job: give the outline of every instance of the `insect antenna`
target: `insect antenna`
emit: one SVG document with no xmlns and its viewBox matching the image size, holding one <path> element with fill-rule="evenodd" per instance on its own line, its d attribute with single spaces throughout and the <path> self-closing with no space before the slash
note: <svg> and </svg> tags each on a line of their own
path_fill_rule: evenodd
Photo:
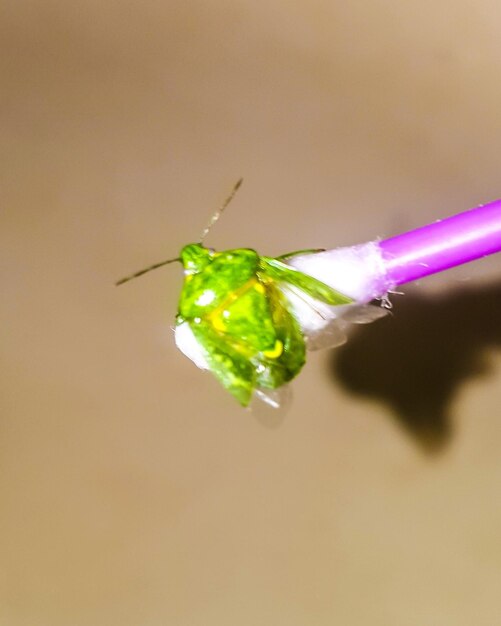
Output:
<svg viewBox="0 0 501 626">
<path fill-rule="evenodd" d="M 243 182 L 243 178 L 240 178 L 234 186 L 231 192 L 222 205 L 212 216 L 203 232 L 200 240 L 200 244 L 202 244 L 211 229 L 218 220 L 235 195 L 237 191 Z"/>
<path fill-rule="evenodd" d="M 154 264 L 148 267 L 128 276 L 121 279 L 116 282 L 115 285 L 118 286 L 125 283 L 146 273 L 163 266 L 177 261 L 181 261 L 181 258 L 174 258 Z"/>
</svg>

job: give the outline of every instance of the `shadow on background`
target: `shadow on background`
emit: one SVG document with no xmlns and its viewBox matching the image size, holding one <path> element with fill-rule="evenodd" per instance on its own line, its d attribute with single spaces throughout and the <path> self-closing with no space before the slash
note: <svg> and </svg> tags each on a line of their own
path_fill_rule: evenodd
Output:
<svg viewBox="0 0 501 626">
<path fill-rule="evenodd" d="M 336 380 L 352 393 L 377 399 L 390 407 L 405 430 L 411 434 L 426 451 L 435 453 L 444 448 L 452 435 L 450 405 L 461 384 L 472 377 L 487 373 L 489 369 L 487 354 L 489 348 L 501 347 L 501 283 L 479 287 L 466 287 L 441 295 L 424 295 L 414 290 L 395 301 L 394 314 L 378 322 L 358 328 L 345 345 L 335 351 L 330 361 L 330 369 Z"/>
</svg>

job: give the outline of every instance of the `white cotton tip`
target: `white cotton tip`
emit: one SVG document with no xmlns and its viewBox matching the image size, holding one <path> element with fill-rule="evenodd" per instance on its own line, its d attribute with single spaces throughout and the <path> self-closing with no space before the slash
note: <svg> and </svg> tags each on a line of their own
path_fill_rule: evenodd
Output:
<svg viewBox="0 0 501 626">
<path fill-rule="evenodd" d="M 343 342 L 332 334 L 336 328 L 332 321 L 340 322 L 336 325 L 342 330 L 344 323 L 362 323 L 371 321 L 385 314 L 383 309 L 379 315 L 376 307 L 360 307 L 374 299 L 384 299 L 390 287 L 386 281 L 381 249 L 376 241 L 355 246 L 296 256 L 286 262 L 302 272 L 312 276 L 354 300 L 353 304 L 338 306 L 329 306 L 286 284 L 281 286 L 284 293 L 289 300 L 304 333 L 312 345 L 317 344 L 318 335 L 324 333 L 329 328 L 331 345 Z"/>
<path fill-rule="evenodd" d="M 288 264 L 305 273 L 310 275 L 327 284 L 343 294 L 349 296 L 359 303 L 366 303 L 373 299 L 383 297 L 388 291 L 385 275 L 384 265 L 380 248 L 377 242 L 370 242 L 359 245 L 297 256 L 287 260 Z"/>
<path fill-rule="evenodd" d="M 182 353 L 195 363 L 196 366 L 202 369 L 210 369 L 203 350 L 194 335 L 188 323 L 184 322 L 176 326 L 175 331 L 175 341 L 178 348 Z"/>
</svg>

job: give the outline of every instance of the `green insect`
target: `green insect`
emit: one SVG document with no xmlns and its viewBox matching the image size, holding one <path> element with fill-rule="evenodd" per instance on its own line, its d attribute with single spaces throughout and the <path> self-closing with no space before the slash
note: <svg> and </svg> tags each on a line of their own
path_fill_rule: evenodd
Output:
<svg viewBox="0 0 501 626">
<path fill-rule="evenodd" d="M 221 208 L 212 217 L 199 242 L 183 246 L 179 257 L 158 263 L 120 280 L 115 284 L 120 285 L 147 272 L 177 260 L 183 264 L 185 276 L 176 319 L 176 344 L 200 368 L 210 370 L 225 388 L 244 406 L 248 406 L 254 392 L 266 400 L 299 374 L 305 362 L 306 343 L 301 327 L 287 293 L 293 293 L 305 302 L 317 302 L 332 306 L 351 304 L 353 300 L 320 281 L 289 266 L 286 261 L 296 255 L 319 251 L 304 250 L 283 255 L 276 258 L 261 256 L 254 250 L 245 248 L 217 252 L 204 246 L 203 242 L 210 229 L 219 218 L 241 184 L 240 179 Z"/>
</svg>

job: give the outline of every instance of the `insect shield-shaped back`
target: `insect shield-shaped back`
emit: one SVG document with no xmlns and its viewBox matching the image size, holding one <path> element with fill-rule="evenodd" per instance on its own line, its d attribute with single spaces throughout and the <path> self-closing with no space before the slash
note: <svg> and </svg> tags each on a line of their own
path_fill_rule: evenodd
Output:
<svg viewBox="0 0 501 626">
<path fill-rule="evenodd" d="M 260 258 L 254 250 L 240 249 L 206 254 L 192 245 L 184 249 L 181 255 L 183 262 L 189 263 L 180 300 L 175 341 L 182 351 L 199 365 L 212 371 L 226 389 L 236 397 L 242 405 L 247 406 L 255 389 L 277 389 L 298 374 L 304 362 L 304 341 L 297 323 L 289 311 L 286 300 L 272 280 L 263 270 Z M 201 350 L 195 355 L 195 342 L 190 338 L 186 324 Z M 195 268 L 199 257 L 204 259 L 202 269 Z"/>
<path fill-rule="evenodd" d="M 198 317 L 204 317 L 228 301 L 238 298 L 239 291 L 255 274 L 259 257 L 253 250 L 239 250 L 216 253 L 198 244 L 188 244 L 181 252 L 181 260 L 185 269 L 185 280 L 179 303 L 179 312 L 182 317 L 190 321 Z"/>
</svg>

